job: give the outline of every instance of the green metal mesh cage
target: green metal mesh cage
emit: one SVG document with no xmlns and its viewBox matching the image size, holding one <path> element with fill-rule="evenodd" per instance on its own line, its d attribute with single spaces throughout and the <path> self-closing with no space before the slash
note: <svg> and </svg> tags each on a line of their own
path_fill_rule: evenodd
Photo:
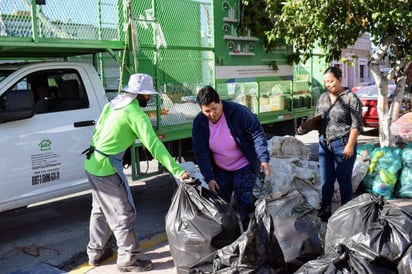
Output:
<svg viewBox="0 0 412 274">
<path fill-rule="evenodd" d="M 36 0 L 15 0 L 11 1 L 0 1 L 0 37 L 30 37 L 67 39 L 100 40 L 119 40 L 119 25 L 118 25 L 120 14 L 125 9 L 119 4 L 123 1 L 111 0 L 88 1 L 72 0 L 68 1 L 52 0 L 45 0 L 43 5 L 35 4 Z M 36 13 L 36 17 L 31 15 Z"/>
<path fill-rule="evenodd" d="M 195 100 L 198 89 L 205 85 L 213 85 L 215 71 L 214 67 L 213 36 L 213 10 L 212 1 L 172 0 L 162 0 L 160 1 L 132 1 L 132 8 L 137 28 L 138 44 L 138 70 L 154 76 L 158 90 L 162 93 L 158 101 L 160 112 L 156 112 L 155 106 L 149 107 L 148 112 L 153 122 L 158 128 L 180 124 L 191 123 L 194 117 L 200 110 Z M 151 105 L 155 105 L 155 99 Z"/>
<path fill-rule="evenodd" d="M 213 85 L 214 81 L 214 55 L 212 51 L 194 49 L 193 50 L 187 49 L 166 49 L 155 51 L 150 49 L 140 50 L 139 58 L 139 71 L 154 75 L 157 84 L 157 88 L 162 94 L 160 97 L 160 107 L 161 111 L 160 115 L 154 114 L 155 108 L 149 110 L 149 115 L 158 127 L 174 125 L 178 124 L 191 123 L 193 118 L 201 110 L 196 102 L 196 95 L 198 90 L 205 85 Z"/>
<path fill-rule="evenodd" d="M 144 0 L 142 1 L 132 1 L 132 9 L 137 23 L 137 29 L 139 44 L 142 47 L 179 47 L 213 47 L 213 15 L 212 0 L 206 1 L 182 0 L 178 1 L 174 0 L 163 0 L 153 1 Z"/>
</svg>

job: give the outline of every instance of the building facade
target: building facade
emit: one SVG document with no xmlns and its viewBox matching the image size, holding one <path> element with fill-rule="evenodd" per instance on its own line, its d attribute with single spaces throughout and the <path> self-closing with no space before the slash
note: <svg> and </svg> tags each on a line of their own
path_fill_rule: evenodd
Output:
<svg viewBox="0 0 412 274">
<path fill-rule="evenodd" d="M 359 83 L 369 82 L 373 82 L 368 65 L 368 61 L 371 54 L 372 47 L 372 43 L 369 34 L 365 34 L 359 38 L 353 46 L 350 46 L 342 51 L 341 60 L 331 62 L 331 66 L 337 66 L 341 68 L 343 76 L 342 85 L 350 88 L 351 89 L 355 86 L 359 85 Z"/>
</svg>

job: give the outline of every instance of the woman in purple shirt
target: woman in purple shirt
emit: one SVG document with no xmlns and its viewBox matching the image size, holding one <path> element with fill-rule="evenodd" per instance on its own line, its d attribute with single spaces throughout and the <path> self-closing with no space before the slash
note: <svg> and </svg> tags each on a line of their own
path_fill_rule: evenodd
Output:
<svg viewBox="0 0 412 274">
<path fill-rule="evenodd" d="M 239 211 L 240 219 L 246 226 L 250 217 L 254 212 L 254 203 L 252 193 L 259 172 L 265 172 L 266 176 L 270 176 L 269 155 L 266 135 L 256 116 L 246 107 L 237 103 L 221 100 L 216 90 L 207 85 L 198 91 L 197 100 L 202 110 L 193 121 L 192 136 L 194 155 L 200 170 L 206 181 L 210 190 L 216 193 L 230 204 L 233 195 L 234 201 Z"/>
</svg>

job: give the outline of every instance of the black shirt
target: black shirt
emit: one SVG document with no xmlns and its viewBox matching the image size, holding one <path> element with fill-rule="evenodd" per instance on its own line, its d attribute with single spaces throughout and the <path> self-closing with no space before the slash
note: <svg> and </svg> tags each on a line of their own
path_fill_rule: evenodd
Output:
<svg viewBox="0 0 412 274">
<path fill-rule="evenodd" d="M 355 128 L 358 128 L 359 132 L 363 132 L 362 123 L 362 103 L 356 95 L 348 89 L 344 89 L 338 96 L 333 106 L 328 91 L 321 94 L 318 100 L 316 111 L 316 115 L 322 115 L 322 124 L 319 133 L 325 137 L 329 142 L 349 135 L 350 131 Z"/>
</svg>

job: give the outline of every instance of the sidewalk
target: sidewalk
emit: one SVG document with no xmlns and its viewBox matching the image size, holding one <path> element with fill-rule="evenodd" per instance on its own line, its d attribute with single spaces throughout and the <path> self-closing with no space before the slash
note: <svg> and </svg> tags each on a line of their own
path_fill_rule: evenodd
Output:
<svg viewBox="0 0 412 274">
<path fill-rule="evenodd" d="M 143 258 L 152 260 L 153 264 L 153 269 L 149 271 L 140 273 L 161 274 L 176 274 L 176 271 L 170 251 L 169 244 L 168 245 L 166 234 L 162 233 L 157 235 L 156 236 L 141 242 L 142 254 Z M 87 262 L 81 265 L 68 273 L 72 274 L 113 274 L 124 273 L 117 270 L 116 263 L 116 254 L 112 254 L 114 255 L 110 258 L 103 264 L 97 267 L 89 266 Z"/>
</svg>

